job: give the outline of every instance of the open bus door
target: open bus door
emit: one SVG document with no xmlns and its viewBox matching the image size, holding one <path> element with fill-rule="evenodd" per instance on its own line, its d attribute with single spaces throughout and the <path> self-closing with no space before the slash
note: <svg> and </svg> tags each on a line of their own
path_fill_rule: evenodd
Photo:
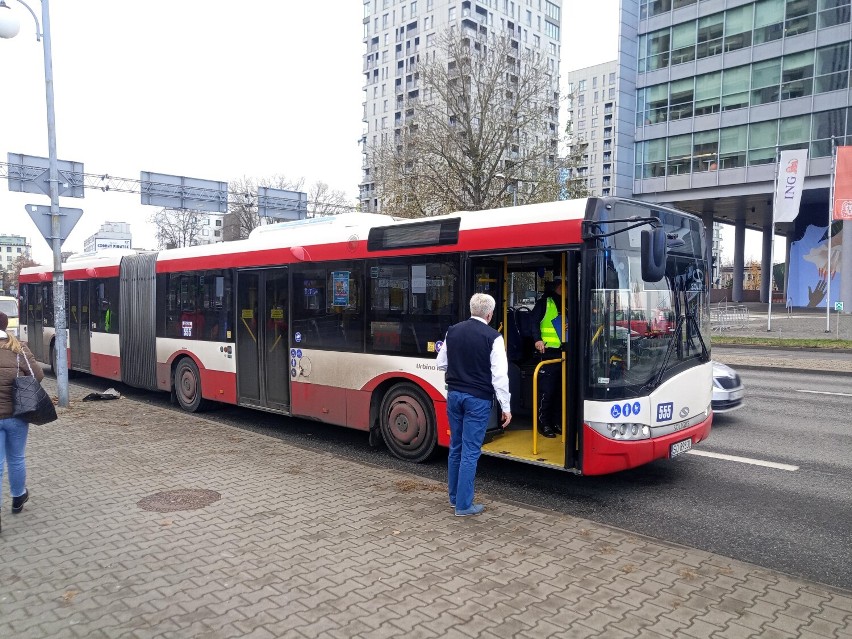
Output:
<svg viewBox="0 0 852 639">
<path fill-rule="evenodd" d="M 468 264 L 468 298 L 474 293 L 487 293 L 495 298 L 496 306 L 491 326 L 503 334 L 507 352 L 513 420 L 506 431 L 487 434 L 483 450 L 485 454 L 521 460 L 540 465 L 576 469 L 578 465 L 577 435 L 580 425 L 579 354 L 573 345 L 579 332 L 578 275 L 580 251 L 568 251 L 563 253 L 555 252 L 471 257 Z M 535 290 L 540 299 L 544 289 L 544 281 L 563 275 L 566 289 L 565 327 L 567 339 L 564 366 L 558 361 L 547 364 L 534 349 L 531 328 L 532 308 L 527 292 Z M 557 401 L 565 420 L 562 434 L 554 438 L 546 438 L 537 432 L 538 406 L 535 398 L 543 371 L 559 376 L 560 397 Z"/>
<path fill-rule="evenodd" d="M 239 404 L 283 412 L 290 412 L 290 364 L 288 330 L 289 304 L 287 267 L 268 269 L 246 269 L 237 271 L 237 296 L 236 341 L 238 392 Z"/>
</svg>

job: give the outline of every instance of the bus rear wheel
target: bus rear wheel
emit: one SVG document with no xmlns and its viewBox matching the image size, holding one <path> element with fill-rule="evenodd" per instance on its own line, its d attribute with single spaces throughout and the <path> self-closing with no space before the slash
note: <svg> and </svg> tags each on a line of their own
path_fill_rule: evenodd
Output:
<svg viewBox="0 0 852 639">
<path fill-rule="evenodd" d="M 380 412 L 380 426 L 384 440 L 393 454 L 403 460 L 419 463 L 429 458 L 435 450 L 437 442 L 437 430 L 431 402 L 421 389 L 411 383 L 401 383 L 391 388 L 382 401 Z"/>
<path fill-rule="evenodd" d="M 202 397 L 200 377 L 198 368 L 194 361 L 190 358 L 184 357 L 177 364 L 174 375 L 175 394 L 180 407 L 189 412 L 198 412 L 204 410 L 208 404 Z"/>
</svg>

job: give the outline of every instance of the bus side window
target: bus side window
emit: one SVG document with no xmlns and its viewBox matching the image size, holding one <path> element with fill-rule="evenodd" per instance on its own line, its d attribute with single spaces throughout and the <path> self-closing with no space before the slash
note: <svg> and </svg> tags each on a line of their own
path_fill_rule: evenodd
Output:
<svg viewBox="0 0 852 639">
<path fill-rule="evenodd" d="M 424 258 L 400 258 L 377 261 L 369 265 L 369 324 L 368 349 L 374 352 L 396 352 L 408 355 L 423 356 L 436 354 L 435 342 L 442 341 L 448 327 L 458 319 L 458 269 L 459 259 L 457 254 L 450 254 L 424 262 Z"/>
<path fill-rule="evenodd" d="M 95 307 L 91 314 L 92 330 L 98 332 L 118 334 L 119 328 L 118 320 L 119 314 L 119 292 L 120 286 L 118 278 L 109 278 L 94 281 L 94 301 Z"/>
</svg>

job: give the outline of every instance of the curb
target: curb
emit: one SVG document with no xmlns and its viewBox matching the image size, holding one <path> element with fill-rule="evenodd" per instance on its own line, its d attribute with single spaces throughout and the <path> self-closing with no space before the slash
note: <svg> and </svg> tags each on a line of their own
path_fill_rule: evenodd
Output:
<svg viewBox="0 0 852 639">
<path fill-rule="evenodd" d="M 852 377 L 852 371 L 808 368 L 782 367 L 765 365 L 743 364 L 726 364 L 737 370 L 753 370 L 781 372 L 787 372 L 803 374 L 814 374 L 846 376 Z"/>
<path fill-rule="evenodd" d="M 845 354 L 852 356 L 852 349 L 834 348 L 808 347 L 782 346 L 765 345 L 737 344 L 713 343 L 711 339 L 711 349 L 716 348 L 724 349 L 731 348 L 752 349 L 756 350 L 781 351 L 808 352 L 822 353 Z"/>
</svg>

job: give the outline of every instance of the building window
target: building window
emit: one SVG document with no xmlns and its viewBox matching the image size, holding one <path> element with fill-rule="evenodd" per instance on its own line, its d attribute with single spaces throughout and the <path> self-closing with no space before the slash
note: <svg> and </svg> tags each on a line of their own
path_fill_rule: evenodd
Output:
<svg viewBox="0 0 852 639">
<path fill-rule="evenodd" d="M 670 88 L 670 98 L 669 119 L 674 120 L 691 117 L 693 113 L 694 79 L 690 77 L 671 83 Z"/>
<path fill-rule="evenodd" d="M 778 122 L 774 119 L 773 121 L 754 123 L 749 126 L 749 139 L 748 162 L 749 166 L 771 163 L 775 162 L 776 156 L 777 132 Z"/>
<path fill-rule="evenodd" d="M 724 50 L 727 52 L 751 46 L 753 25 L 753 5 L 749 4 L 738 8 L 726 11 L 725 16 L 725 27 Z"/>
<path fill-rule="evenodd" d="M 666 175 L 666 142 L 665 138 L 661 138 L 647 141 L 642 143 L 641 158 L 643 162 L 643 170 L 642 177 L 650 178 L 655 177 L 661 177 Z"/>
<path fill-rule="evenodd" d="M 749 103 L 750 68 L 747 66 L 724 70 L 722 80 L 722 110 L 724 111 L 747 107 Z"/>
<path fill-rule="evenodd" d="M 702 172 L 718 169 L 718 157 L 719 135 L 718 131 L 714 130 L 712 131 L 696 132 L 693 137 L 693 164 L 692 168 L 693 172 Z"/>
<path fill-rule="evenodd" d="M 850 52 L 850 43 L 844 43 L 837 45 L 816 50 L 816 66 L 815 93 L 847 89 L 849 84 Z"/>
<path fill-rule="evenodd" d="M 782 100 L 807 96 L 813 94 L 814 50 L 784 56 L 782 64 L 782 83 L 780 96 Z"/>
<path fill-rule="evenodd" d="M 671 56 L 671 64 L 680 64 L 691 61 L 695 59 L 696 37 L 696 21 L 691 21 L 686 23 L 674 26 L 672 29 Z"/>
<path fill-rule="evenodd" d="M 668 139 L 668 158 L 667 171 L 668 175 L 680 175 L 688 173 L 690 169 L 691 155 L 692 150 L 691 145 L 691 135 L 685 135 L 673 136 Z"/>
<path fill-rule="evenodd" d="M 807 149 L 810 137 L 811 123 L 811 115 L 803 115 L 794 117 L 781 119 L 779 123 L 779 132 L 778 139 L 779 149 Z"/>
<path fill-rule="evenodd" d="M 724 45 L 722 40 L 724 19 L 724 12 L 700 18 L 698 24 L 696 56 L 699 59 L 720 54 Z"/>
<path fill-rule="evenodd" d="M 545 25 L 545 31 L 546 35 L 554 40 L 558 41 L 560 38 L 560 30 L 558 26 L 546 20 Z"/>
<path fill-rule="evenodd" d="M 779 39 L 783 36 L 784 26 L 785 0 L 761 0 L 755 4 L 755 13 L 753 38 L 754 44 L 759 44 L 772 41 Z"/>
<path fill-rule="evenodd" d="M 751 101 L 751 106 L 778 101 L 780 92 L 781 58 L 775 58 L 752 65 L 752 80 Z"/>
<path fill-rule="evenodd" d="M 847 112 L 844 108 L 836 110 L 814 113 L 812 119 L 811 137 L 813 141 L 810 146 L 810 157 L 826 157 L 832 155 L 832 138 L 837 138 L 841 144 L 847 132 L 852 136 L 852 121 L 847 127 L 846 122 Z M 852 140 L 847 140 L 848 144 Z"/>
<path fill-rule="evenodd" d="M 818 27 L 822 28 L 844 24 L 850 21 L 850 0 L 819 0 Z"/>
</svg>

